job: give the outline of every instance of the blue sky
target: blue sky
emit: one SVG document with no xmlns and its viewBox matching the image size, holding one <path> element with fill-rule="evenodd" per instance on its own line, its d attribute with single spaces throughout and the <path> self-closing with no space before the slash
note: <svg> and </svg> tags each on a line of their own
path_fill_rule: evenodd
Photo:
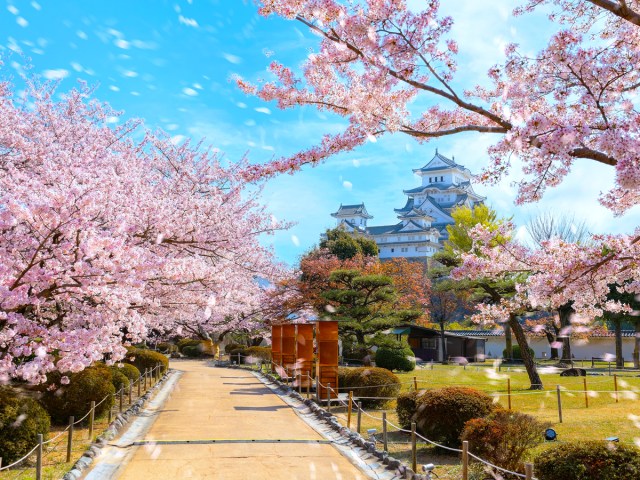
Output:
<svg viewBox="0 0 640 480">
<path fill-rule="evenodd" d="M 284 111 L 241 93 L 229 79 L 235 73 L 253 80 L 269 77 L 265 67 L 274 59 L 294 66 L 300 64 L 318 40 L 300 24 L 275 18 L 261 18 L 252 0 L 184 0 L 36 1 L 0 0 L 0 57 L 5 63 L 1 75 L 17 81 L 27 65 L 32 73 L 61 81 L 60 91 L 74 87 L 80 78 L 96 88 L 96 97 L 123 111 L 125 117 L 143 118 L 148 128 L 163 128 L 179 141 L 185 138 L 204 139 L 233 162 L 246 154 L 255 163 L 293 153 L 317 143 L 323 133 L 339 131 L 344 120 L 308 108 Z M 318 241 L 318 235 L 335 221 L 329 215 L 341 204 L 365 202 L 375 224 L 396 223 L 392 208 L 404 205 L 402 190 L 419 185 L 410 169 L 422 166 L 432 157 L 435 149 L 478 172 L 486 160 L 486 148 L 493 138 L 481 135 L 452 137 L 421 145 L 407 136 L 395 135 L 333 159 L 318 167 L 272 180 L 265 189 L 264 200 L 278 219 L 296 222 L 294 227 L 264 241 L 273 242 L 279 258 L 291 263 Z M 554 29 L 543 14 L 514 19 L 510 14 L 514 0 L 443 0 L 443 11 L 455 17 L 454 36 L 460 43 L 458 86 L 470 86 L 482 78 L 489 67 L 500 60 L 505 43 L 518 42 L 524 51 L 534 53 Z M 476 188 L 503 216 L 512 216 L 521 225 L 540 210 L 566 211 L 586 220 L 592 232 L 629 232 L 640 223 L 640 207 L 617 219 L 597 203 L 597 193 L 608 189 L 614 177 L 611 169 L 585 161 L 575 167 L 570 179 L 535 205 L 515 208 L 512 182 L 517 174 L 491 189 L 478 184 Z"/>
</svg>

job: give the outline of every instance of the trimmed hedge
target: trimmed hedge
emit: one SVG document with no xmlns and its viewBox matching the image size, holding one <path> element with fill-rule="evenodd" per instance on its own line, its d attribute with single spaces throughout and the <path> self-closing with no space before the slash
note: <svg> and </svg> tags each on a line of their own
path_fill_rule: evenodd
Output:
<svg viewBox="0 0 640 480">
<path fill-rule="evenodd" d="M 133 365 L 126 363 L 119 363 L 110 367 L 120 372 L 126 376 L 131 382 L 137 380 L 141 375 L 140 371 Z"/>
<path fill-rule="evenodd" d="M 145 349 L 140 349 L 133 347 L 129 347 L 124 361 L 133 365 L 141 372 L 144 373 L 145 369 L 150 368 L 154 368 L 158 363 L 162 363 L 162 373 L 166 372 L 168 369 L 169 361 L 167 357 L 161 353 Z"/>
<path fill-rule="evenodd" d="M 247 348 L 245 345 L 243 345 L 235 343 L 230 343 L 226 345 L 225 344 L 224 351 L 226 354 L 230 354 L 233 350 L 241 349 L 243 350 Z"/>
<path fill-rule="evenodd" d="M 539 480 L 590 480 L 594 479 L 611 480 L 628 480 L 640 478 L 640 450 L 633 446 L 620 443 L 613 443 L 602 441 L 581 441 L 579 442 L 567 442 L 546 450 L 537 456 L 534 463 L 536 475 Z"/>
<path fill-rule="evenodd" d="M 522 356 L 520 346 L 516 344 L 517 345 L 512 345 L 512 358 L 515 359 L 522 359 Z M 535 353 L 533 349 L 529 347 L 529 352 L 532 358 L 536 357 L 535 356 Z M 505 347 L 502 354 L 504 359 L 505 358 L 506 358 L 507 351 Z"/>
<path fill-rule="evenodd" d="M 245 350 L 245 355 L 255 357 L 262 361 L 262 362 L 266 362 L 271 361 L 272 356 L 271 353 L 271 347 L 252 346 Z"/>
<path fill-rule="evenodd" d="M 526 452 L 543 442 L 542 432 L 551 425 L 538 421 L 535 417 L 525 414 L 502 409 L 498 409 L 487 417 L 472 419 L 467 422 L 461 435 L 461 441 L 468 440 L 470 451 L 476 455 L 498 466 L 508 470 L 524 472 L 524 460 Z"/>
<path fill-rule="evenodd" d="M 178 350 L 180 353 L 184 353 L 183 351 L 185 347 L 189 347 L 196 346 L 200 345 L 202 342 L 201 340 L 188 338 L 183 338 L 178 341 L 176 345 Z"/>
<path fill-rule="evenodd" d="M 399 425 L 404 429 L 410 428 L 411 423 L 415 420 L 414 416 L 417 410 L 417 404 L 418 396 L 423 394 L 425 391 L 414 391 L 404 392 L 397 397 L 396 412 L 398 417 Z"/>
<path fill-rule="evenodd" d="M 43 434 L 46 441 L 50 427 L 50 417 L 44 408 L 34 399 L 20 396 L 15 390 L 9 387 L 0 387 L 0 456 L 5 466 L 17 460 L 30 451 L 37 443 L 37 434 Z"/>
<path fill-rule="evenodd" d="M 126 392 L 129 388 L 130 382 L 127 376 L 121 371 L 116 368 L 111 368 L 112 379 L 112 383 L 117 393 L 121 388 L 124 388 Z"/>
<path fill-rule="evenodd" d="M 343 392 L 353 389 L 353 397 L 397 397 L 401 387 L 400 381 L 398 377 L 387 369 L 375 367 L 369 367 L 347 368 L 338 368 L 338 378 L 339 390 Z M 363 406 L 370 407 L 377 407 L 385 404 L 391 400 L 382 399 L 365 398 L 361 400 Z"/>
<path fill-rule="evenodd" d="M 419 431 L 427 438 L 433 441 L 438 442 L 450 447 L 460 447 L 460 437 L 466 422 L 472 419 L 484 417 L 493 412 L 496 408 L 493 402 L 493 398 L 478 390 L 466 387 L 445 387 L 434 390 L 426 390 L 423 395 L 418 397 L 416 401 L 417 408 L 415 415 L 415 420 Z"/>
<path fill-rule="evenodd" d="M 41 387 L 43 391 L 41 401 L 51 417 L 52 421 L 59 424 L 67 424 L 69 417 L 73 416 L 78 420 L 90 410 L 91 400 L 98 404 L 104 397 L 108 398 L 96 407 L 95 415 L 99 416 L 105 413 L 113 404 L 114 400 L 113 395 L 116 390 L 113 384 L 113 377 L 111 369 L 103 364 L 97 364 L 80 372 L 69 375 L 70 383 L 66 385 L 60 385 L 61 374 L 57 372 L 49 373 L 49 381 Z"/>
<path fill-rule="evenodd" d="M 204 349 L 202 343 L 198 343 L 197 345 L 185 345 L 182 349 L 181 353 L 187 357 L 192 358 L 198 358 L 204 356 Z"/>
<path fill-rule="evenodd" d="M 413 352 L 409 347 L 403 348 L 378 347 L 375 356 L 376 367 L 385 368 L 392 371 L 395 370 L 407 372 L 414 370 L 416 365 Z"/>
<path fill-rule="evenodd" d="M 178 346 L 172 343 L 166 342 L 161 342 L 156 345 L 156 350 L 164 354 L 170 354 L 179 351 Z"/>
</svg>

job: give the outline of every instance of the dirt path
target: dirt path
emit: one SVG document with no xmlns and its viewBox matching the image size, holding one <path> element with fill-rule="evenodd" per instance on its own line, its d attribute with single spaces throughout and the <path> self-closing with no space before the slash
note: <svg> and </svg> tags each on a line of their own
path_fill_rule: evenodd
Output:
<svg viewBox="0 0 640 480">
<path fill-rule="evenodd" d="M 250 373 L 245 371 L 211 367 L 200 361 L 180 361 L 171 366 L 184 372 L 146 435 L 138 441 L 130 461 L 119 471 L 118 480 L 165 479 L 266 479 L 270 480 L 315 479 L 365 480 L 365 476 L 337 450 L 307 424 L 288 406 Z"/>
</svg>

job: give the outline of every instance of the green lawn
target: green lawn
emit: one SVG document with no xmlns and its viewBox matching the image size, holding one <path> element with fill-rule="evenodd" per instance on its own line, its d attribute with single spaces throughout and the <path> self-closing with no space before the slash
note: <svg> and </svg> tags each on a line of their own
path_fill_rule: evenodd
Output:
<svg viewBox="0 0 640 480">
<path fill-rule="evenodd" d="M 451 366 L 437 365 L 418 368 L 413 372 L 397 374 L 402 383 L 402 391 L 414 389 L 414 376 L 420 389 L 429 389 L 447 386 L 469 386 L 486 392 L 494 397 L 504 408 L 508 408 L 507 384 L 509 378 L 511 383 L 511 408 L 526 413 L 551 424 L 558 434 L 559 443 L 546 443 L 537 448 L 532 455 L 546 448 L 553 448 L 569 440 L 604 439 L 611 436 L 618 436 L 621 442 L 640 444 L 640 382 L 639 371 L 618 373 L 618 403 L 615 397 L 613 375 L 586 376 L 589 407 L 585 408 L 584 377 L 560 377 L 558 372 L 552 373 L 540 369 L 545 391 L 530 391 L 527 373 L 521 368 L 502 368 L 500 372 L 488 364 L 480 366 Z M 433 462 L 439 466 L 437 472 L 442 480 L 459 479 L 460 468 L 459 457 L 454 454 L 445 454 L 425 444 L 418 447 L 418 464 Z M 401 433 L 394 433 L 389 436 L 389 450 L 391 454 L 410 463 L 409 435 Z M 367 410 L 372 417 L 362 415 L 361 431 L 366 436 L 367 429 L 375 428 L 382 433 L 381 411 Z M 560 384 L 563 413 L 563 423 L 559 423 L 556 386 Z M 388 420 L 396 425 L 395 402 L 391 401 L 386 407 Z M 346 408 L 334 409 L 342 423 L 346 425 Z M 352 429 L 357 428 L 355 412 L 351 424 Z"/>
</svg>

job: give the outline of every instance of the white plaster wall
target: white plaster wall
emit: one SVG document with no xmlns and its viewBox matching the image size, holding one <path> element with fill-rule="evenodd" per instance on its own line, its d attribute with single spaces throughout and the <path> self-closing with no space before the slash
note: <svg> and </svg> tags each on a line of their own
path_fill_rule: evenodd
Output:
<svg viewBox="0 0 640 480">
<path fill-rule="evenodd" d="M 574 358 L 580 360 L 584 359 L 589 360 L 593 357 L 604 357 L 606 354 L 615 355 L 615 341 L 613 337 L 600 337 L 596 338 L 591 338 L 586 341 L 573 339 L 571 345 L 571 350 Z M 485 350 L 488 357 L 495 358 L 500 358 L 505 347 L 505 337 L 487 337 Z M 550 358 L 551 349 L 547 340 L 543 337 L 528 338 L 530 347 L 534 350 L 536 358 L 543 358 L 546 352 L 546 358 Z M 634 348 L 634 337 L 623 337 L 622 344 L 623 357 L 627 360 L 631 361 Z M 561 347 L 558 353 L 562 353 Z M 513 343 L 516 343 L 514 338 Z"/>
</svg>

